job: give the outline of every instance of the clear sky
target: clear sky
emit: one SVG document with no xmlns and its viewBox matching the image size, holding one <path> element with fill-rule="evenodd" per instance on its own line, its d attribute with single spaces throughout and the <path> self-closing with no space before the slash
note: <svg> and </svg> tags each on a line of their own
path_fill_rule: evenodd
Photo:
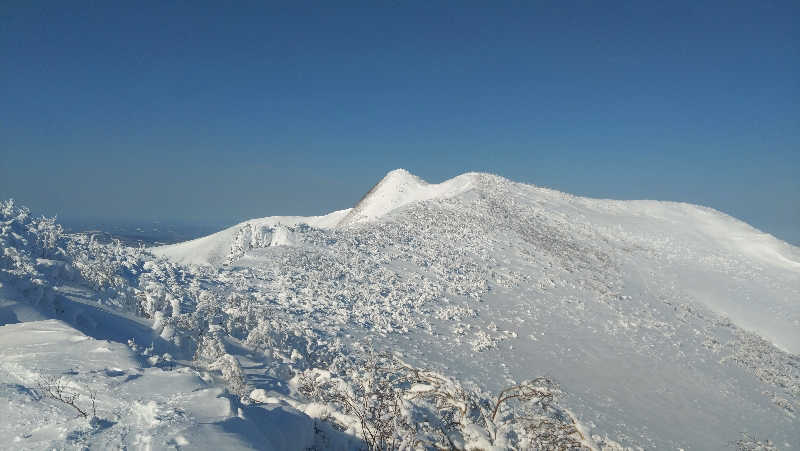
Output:
<svg viewBox="0 0 800 451">
<path fill-rule="evenodd" d="M 747 1 L 743 2 L 456 1 L 274 2 L 5 2 L 0 7 L 0 198 L 12 197 L 36 211 L 65 218 L 160 219 L 223 223 L 269 215 L 322 213 L 351 206 L 389 170 L 401 167 L 435 183 L 467 171 L 488 171 L 519 181 L 595 197 L 688 201 L 717 208 L 797 245 L 800 239 L 800 2 Z"/>
</svg>

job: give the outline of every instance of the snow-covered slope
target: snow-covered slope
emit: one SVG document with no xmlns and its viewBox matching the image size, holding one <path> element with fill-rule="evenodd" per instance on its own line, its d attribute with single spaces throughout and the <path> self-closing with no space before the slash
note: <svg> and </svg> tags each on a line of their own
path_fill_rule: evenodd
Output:
<svg viewBox="0 0 800 451">
<path fill-rule="evenodd" d="M 279 241 L 289 239 L 285 227 L 303 224 L 323 229 L 374 220 L 402 206 L 421 201 L 455 196 L 472 188 L 476 174 L 465 174 L 439 184 L 430 184 L 402 169 L 398 169 L 390 172 L 359 201 L 354 208 L 332 212 L 324 216 L 302 217 L 276 216 L 250 220 L 208 236 L 182 243 L 153 248 L 152 253 L 170 258 L 177 262 L 188 264 L 208 264 L 215 265 L 225 263 L 236 236 L 243 228 L 250 228 L 254 230 L 266 229 L 266 233 L 271 236 L 274 228 L 281 226 Z"/>
<path fill-rule="evenodd" d="M 335 387 L 372 386 L 374 373 L 365 370 L 375 352 L 391 351 L 410 366 L 429 368 L 432 383 L 396 385 L 404 402 L 421 402 L 399 410 L 398 437 L 426 437 L 426 444 L 492 449 L 525 448 L 542 441 L 527 434 L 538 429 L 514 421 L 547 413 L 549 421 L 560 421 L 583 446 L 611 449 L 615 446 L 650 449 L 727 449 L 747 432 L 750 442 L 769 439 L 781 449 L 800 444 L 800 250 L 719 211 L 689 204 L 654 201 L 621 201 L 578 197 L 485 174 L 471 173 L 434 186 L 400 170 L 391 172 L 352 209 L 317 218 L 271 218 L 249 221 L 199 240 L 153 249 L 158 259 L 135 250 L 73 246 L 66 252 L 85 279 L 104 289 L 97 302 L 150 317 L 157 348 L 194 353 L 245 392 L 262 388 L 256 398 L 273 402 L 282 398 L 305 414 L 364 436 L 347 412 Z M 502 407 L 496 419 L 481 409 L 501 390 L 541 375 L 558 382 L 563 392 L 558 405 L 534 412 Z M 448 392 L 438 399 L 456 399 L 474 407 L 450 424 L 446 437 L 418 429 L 440 420 L 417 413 L 429 406 L 418 397 L 435 386 Z M 67 270 L 43 257 L 35 262 L 18 258 L 13 244 L 5 258 L 15 262 L 10 273 L 33 280 Z M 16 308 L 0 317 L 36 316 Z M 23 284 L 26 290 L 38 293 L 38 282 Z M 298 388 L 281 393 L 275 386 Z M 237 360 L 244 375 L 236 378 Z"/>
<path fill-rule="evenodd" d="M 396 209 L 415 202 L 452 197 L 472 189 L 478 174 L 465 174 L 438 184 L 430 184 L 403 169 L 392 170 L 358 202 L 338 224 L 345 225 L 377 219 Z"/>
<path fill-rule="evenodd" d="M 602 200 L 578 197 L 485 174 L 466 174 L 440 184 L 429 184 L 401 169 L 391 172 L 335 225 L 326 229 L 289 227 L 294 234 L 292 249 L 228 244 L 226 265 L 245 275 L 252 288 L 312 321 L 316 328 L 334 333 L 344 327 L 356 342 L 367 340 L 374 346 L 401 350 L 412 362 L 450 372 L 489 391 L 544 371 L 562 383 L 570 394 L 569 407 L 592 425 L 627 444 L 661 448 L 690 447 L 723 448 L 744 430 L 787 443 L 800 443 L 796 413 L 800 408 L 800 250 L 729 216 L 709 208 L 675 202 Z"/>
<path fill-rule="evenodd" d="M 516 185 L 508 194 L 513 202 L 534 208 L 533 212 L 558 222 L 560 227 L 577 229 L 581 236 L 587 229 L 609 241 L 636 241 L 636 245 L 650 250 L 673 261 L 667 268 L 672 277 L 680 279 L 687 290 L 696 293 L 699 302 L 719 313 L 729 316 L 745 328 L 756 331 L 786 350 L 800 353 L 800 298 L 789 296 L 773 296 L 760 290 L 762 283 L 740 288 L 750 292 L 746 299 L 730 293 L 741 289 L 706 274 L 709 266 L 724 264 L 756 265 L 794 274 L 800 272 L 800 250 L 729 216 L 712 209 L 683 203 L 651 201 L 618 201 L 577 197 L 532 186 Z M 179 262 L 216 265 L 230 262 L 242 256 L 249 249 L 294 243 L 288 228 L 303 223 L 313 227 L 328 229 L 375 221 L 405 206 L 425 201 L 444 200 L 472 192 L 479 196 L 487 196 L 499 179 L 485 174 L 467 173 L 439 184 L 430 184 L 402 169 L 390 172 L 352 208 L 316 217 L 273 217 L 251 220 L 206 237 L 183 243 L 155 248 L 151 251 Z"/>
<path fill-rule="evenodd" d="M 52 319 L 11 324 L 0 327 L 0 414 L 0 449 L 178 449 L 185 448 L 209 450 L 233 449 L 281 450 L 320 447 L 315 440 L 313 419 L 286 405 L 273 404 L 264 410 L 251 405 L 244 405 L 224 390 L 211 376 L 180 364 L 153 366 L 147 364 L 148 356 L 139 354 L 124 344 L 90 337 L 62 321 Z M 66 399 L 78 394 L 73 406 L 47 396 L 48 387 L 54 391 L 61 387 Z M 327 441 L 326 445 L 345 449 L 353 444 L 343 440 L 339 443 Z M 78 409 L 87 413 L 90 419 L 85 419 Z"/>
<path fill-rule="evenodd" d="M 202 325 L 181 331 L 169 324 L 160 309 L 153 320 L 128 312 L 124 305 L 124 294 L 135 280 L 124 281 L 122 277 L 175 268 L 169 264 L 159 265 L 150 260 L 146 270 L 132 249 L 97 245 L 77 237 L 65 238 L 51 219 L 32 219 L 26 209 L 16 208 L 12 202 L 0 202 L 0 405 L 0 450 L 81 449 L 193 449 L 204 450 L 237 449 L 279 450 L 296 449 L 359 449 L 361 441 L 351 433 L 345 434 L 291 406 L 305 407 L 285 390 L 273 391 L 286 380 L 272 379 L 254 368 L 263 368 L 263 359 L 253 363 L 246 355 L 231 356 L 219 341 L 194 356 L 177 342 L 204 334 Z M 229 384 L 236 378 L 249 381 L 238 394 Z M 249 388 L 262 395 L 267 387 L 271 396 L 255 400 L 246 395 Z M 157 279 L 145 277 L 150 289 L 162 289 Z M 208 357 L 222 357 L 216 366 L 200 363 Z M 231 347 L 249 352 L 232 342 Z"/>
<path fill-rule="evenodd" d="M 347 209 L 333 212 L 323 216 L 300 217 L 296 216 L 275 216 L 249 220 L 208 236 L 182 243 L 157 247 L 150 249 L 154 254 L 167 257 L 177 262 L 187 264 L 207 264 L 214 265 L 223 263 L 228 255 L 232 244 L 238 233 L 245 227 L 265 230 L 271 239 L 273 229 L 277 228 L 281 230 L 273 245 L 285 244 L 289 239 L 285 227 L 300 224 L 305 224 L 320 228 L 329 228 L 335 225 L 349 213 L 351 209 Z"/>
</svg>

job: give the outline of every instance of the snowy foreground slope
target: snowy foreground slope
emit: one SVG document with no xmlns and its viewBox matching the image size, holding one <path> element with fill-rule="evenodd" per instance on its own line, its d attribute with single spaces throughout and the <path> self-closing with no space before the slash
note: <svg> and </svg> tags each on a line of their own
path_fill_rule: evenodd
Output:
<svg viewBox="0 0 800 451">
<path fill-rule="evenodd" d="M 170 448 L 220 442 L 220 446 L 284 449 L 369 447 L 558 448 L 726 449 L 771 444 L 780 449 L 800 448 L 800 250 L 713 209 L 669 202 L 600 200 L 577 197 L 484 174 L 465 174 L 435 186 L 401 170 L 391 172 L 351 209 L 311 218 L 275 217 L 252 220 L 198 240 L 147 250 L 98 245 L 84 236 L 61 236 L 52 222 L 32 219 L 8 203 L 3 209 L 0 322 L 15 323 L 0 327 L 0 395 L 9 399 L 9 410 L 27 412 L 0 429 L 19 448 L 91 446 Z M 96 387 L 99 421 L 76 419 L 70 407 L 41 395 L 36 381 L 56 373 L 81 390 Z M 498 393 L 510 387 L 517 397 L 498 403 Z M 286 429 L 303 440 L 284 442 Z M 42 343 L 43 330 L 54 338 Z"/>
<path fill-rule="evenodd" d="M 238 449 L 242 448 L 281 449 L 314 447 L 313 420 L 294 409 L 276 404 L 264 410 L 242 405 L 221 387 L 214 385 L 210 377 L 190 368 L 176 367 L 169 371 L 143 364 L 142 357 L 123 344 L 89 337 L 60 321 L 55 319 L 6 325 L 0 329 L 0 375 L 4 382 L 0 390 L 3 439 L 0 447 L 7 449 L 39 449 L 91 447 L 95 449 L 148 448 Z M 67 391 L 81 395 L 76 404 L 81 409 L 92 410 L 90 391 L 96 396 L 96 417 L 88 421 L 70 406 L 47 398 L 38 381 L 47 376 L 59 379 L 46 381 L 51 384 L 64 383 Z M 24 382 L 38 380 L 34 387 Z"/>
</svg>

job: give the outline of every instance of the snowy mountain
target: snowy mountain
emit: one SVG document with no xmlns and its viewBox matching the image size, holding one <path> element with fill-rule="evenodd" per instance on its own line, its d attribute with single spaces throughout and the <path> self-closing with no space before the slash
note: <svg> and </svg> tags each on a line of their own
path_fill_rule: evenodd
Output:
<svg viewBox="0 0 800 451">
<path fill-rule="evenodd" d="M 211 235 L 182 243 L 155 248 L 154 252 L 159 255 L 167 256 L 173 261 L 186 264 L 202 264 L 217 265 L 225 262 L 230 253 L 232 247 L 239 245 L 247 248 L 264 247 L 273 243 L 273 235 L 277 235 L 274 245 L 290 238 L 286 227 L 292 227 L 302 224 L 319 228 L 330 228 L 342 220 L 352 209 L 347 209 L 316 217 L 278 216 L 249 220 Z M 279 228 L 280 232 L 274 233 Z"/>
<path fill-rule="evenodd" d="M 711 208 L 668 202 L 588 199 L 473 172 L 439 184 L 429 184 L 403 170 L 391 171 L 352 208 L 317 217 L 262 217 L 206 237 L 146 251 L 51 234 L 53 224 L 30 219 L 7 203 L 2 235 L 5 260 L 0 260 L 8 314 L 0 315 L 22 323 L 0 327 L 1 343 L 19 343 L 0 349 L 4 356 L 13 356 L 22 346 L 50 349 L 43 357 L 0 364 L 0 375 L 9 380 L 2 396 L 34 408 L 30 418 L 0 432 L 24 444 L 31 425 L 56 431 L 40 412 L 54 407 L 25 393 L 34 388 L 33 375 L 47 373 L 41 368 L 73 365 L 81 368 L 71 380 L 84 380 L 87 373 L 113 396 L 150 405 L 145 384 L 129 391 L 114 390 L 113 378 L 102 374 L 195 374 L 230 405 L 208 434 L 244 434 L 229 446 L 260 447 L 251 437 L 258 424 L 282 424 L 270 416 L 276 406 L 301 429 L 306 425 L 305 448 L 371 446 L 377 443 L 392 447 L 727 449 L 737 444 L 754 449 L 769 440 L 780 449 L 800 445 L 800 250 Z M 176 380 L 171 393 L 153 392 L 153 409 L 184 412 L 181 421 L 156 416 L 148 426 L 134 420 L 138 413 L 113 406 L 105 406 L 102 420 L 114 425 L 82 425 L 82 432 L 70 432 L 74 421 L 62 420 L 61 433 L 46 432 L 30 448 L 88 443 L 139 446 L 119 430 L 137 431 L 155 448 L 166 448 L 191 436 L 201 416 L 183 393 L 198 388 Z M 74 338 L 46 317 L 61 319 L 84 335 L 123 344 L 106 345 L 112 354 L 135 353 L 126 341 L 133 332 L 103 331 L 111 323 L 137 324 L 139 370 L 130 360 L 101 370 L 90 358 L 59 364 L 58 345 Z M 51 349 L 30 338 L 30 331 L 44 329 L 63 337 Z M 360 410 L 348 402 L 366 399 L 370 409 Z M 241 420 L 243 429 L 230 429 L 222 425 Z M 507 403 L 498 393 L 516 394 Z M 54 235 L 49 246 L 41 235 Z M 178 369 L 162 370 L 165 361 Z"/>
<path fill-rule="evenodd" d="M 417 202 L 428 200 L 450 198 L 474 188 L 480 174 L 465 174 L 447 181 L 440 184 L 429 184 L 401 168 L 390 172 L 363 197 L 347 214 L 337 225 L 342 226 L 360 222 L 373 221 L 403 206 Z"/>
</svg>

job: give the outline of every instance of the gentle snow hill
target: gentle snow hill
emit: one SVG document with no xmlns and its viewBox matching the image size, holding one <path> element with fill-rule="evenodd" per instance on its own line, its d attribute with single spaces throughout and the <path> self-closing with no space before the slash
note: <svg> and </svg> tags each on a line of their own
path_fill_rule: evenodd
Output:
<svg viewBox="0 0 800 451">
<path fill-rule="evenodd" d="M 274 228 L 283 226 L 283 230 L 278 232 L 271 244 L 276 245 L 285 245 L 291 242 L 285 227 L 300 224 L 306 224 L 313 227 L 324 228 L 329 228 L 334 226 L 352 210 L 346 209 L 319 216 L 302 217 L 298 216 L 275 216 L 249 220 L 208 236 L 181 243 L 157 247 L 150 249 L 154 254 L 166 257 L 183 264 L 217 265 L 223 263 L 230 250 L 231 244 L 239 231 L 244 227 L 263 228 Z"/>
</svg>

